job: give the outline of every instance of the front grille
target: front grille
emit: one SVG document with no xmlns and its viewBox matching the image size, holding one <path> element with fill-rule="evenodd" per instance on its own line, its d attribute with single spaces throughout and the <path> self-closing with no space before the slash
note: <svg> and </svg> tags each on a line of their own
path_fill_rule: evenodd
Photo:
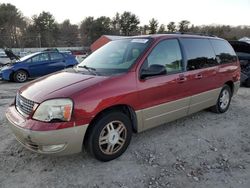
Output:
<svg viewBox="0 0 250 188">
<path fill-rule="evenodd" d="M 18 93 L 17 92 L 16 101 L 16 107 L 18 111 L 22 114 L 29 116 L 32 113 L 34 105 L 34 102 L 25 98 Z"/>
</svg>

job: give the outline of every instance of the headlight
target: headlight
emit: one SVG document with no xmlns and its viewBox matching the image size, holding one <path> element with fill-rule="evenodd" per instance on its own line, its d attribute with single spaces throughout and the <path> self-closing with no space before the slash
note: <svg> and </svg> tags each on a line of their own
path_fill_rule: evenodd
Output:
<svg viewBox="0 0 250 188">
<path fill-rule="evenodd" d="M 11 69 L 15 66 L 10 65 L 7 65 L 3 66 L 1 70 L 3 71 L 6 70 Z"/>
<path fill-rule="evenodd" d="M 42 121 L 49 122 L 53 120 L 56 121 L 70 121 L 71 116 L 72 112 L 73 104 L 72 100 L 68 99 L 51 99 L 53 100 L 48 100 L 40 104 L 38 108 L 36 110 L 33 116 L 33 120 L 34 119 Z"/>
</svg>

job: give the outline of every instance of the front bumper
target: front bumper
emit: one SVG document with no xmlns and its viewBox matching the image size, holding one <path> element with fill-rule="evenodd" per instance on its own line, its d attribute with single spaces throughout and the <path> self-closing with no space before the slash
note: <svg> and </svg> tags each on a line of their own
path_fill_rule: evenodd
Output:
<svg viewBox="0 0 250 188">
<path fill-rule="evenodd" d="M 78 153 L 82 151 L 82 147 L 84 136 L 86 132 L 88 125 L 77 126 L 63 129 L 46 131 L 34 131 L 27 129 L 23 128 L 25 123 L 27 123 L 26 119 L 16 111 L 15 107 L 11 105 L 6 112 L 6 118 L 7 116 L 9 126 L 14 133 L 18 141 L 25 147 L 35 152 L 45 154 L 65 155 L 68 154 Z"/>
<path fill-rule="evenodd" d="M 5 80 L 10 80 L 11 76 L 11 74 L 14 72 L 10 69 L 7 69 L 1 68 L 0 73 L 0 79 Z"/>
</svg>

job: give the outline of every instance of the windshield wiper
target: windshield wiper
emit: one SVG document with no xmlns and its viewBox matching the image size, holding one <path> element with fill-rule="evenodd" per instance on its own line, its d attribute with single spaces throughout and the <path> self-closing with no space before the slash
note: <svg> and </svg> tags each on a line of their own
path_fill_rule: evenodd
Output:
<svg viewBox="0 0 250 188">
<path fill-rule="evenodd" d="M 77 66 L 77 67 L 86 69 L 87 70 L 92 74 L 97 75 L 98 75 L 95 68 L 89 67 L 85 65 L 83 66 Z"/>
</svg>

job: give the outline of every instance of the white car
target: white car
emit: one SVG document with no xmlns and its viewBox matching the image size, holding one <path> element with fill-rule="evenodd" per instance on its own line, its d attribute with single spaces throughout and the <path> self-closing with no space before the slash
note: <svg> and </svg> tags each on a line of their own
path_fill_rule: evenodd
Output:
<svg viewBox="0 0 250 188">
<path fill-rule="evenodd" d="M 10 60 L 7 55 L 6 55 L 4 51 L 0 51 L 0 67 L 10 62 Z"/>
</svg>

